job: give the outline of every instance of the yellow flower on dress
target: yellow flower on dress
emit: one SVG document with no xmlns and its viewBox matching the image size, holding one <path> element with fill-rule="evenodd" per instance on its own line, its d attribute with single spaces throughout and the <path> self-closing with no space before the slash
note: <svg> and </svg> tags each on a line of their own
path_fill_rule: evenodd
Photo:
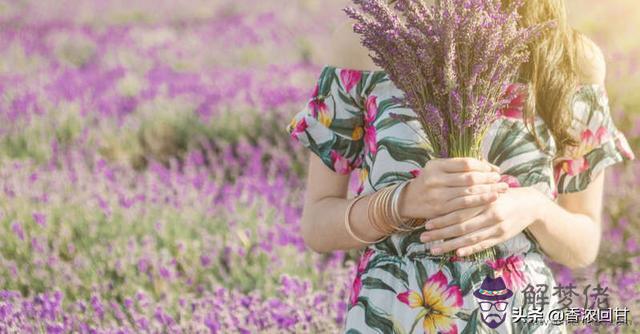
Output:
<svg viewBox="0 0 640 334">
<path fill-rule="evenodd" d="M 368 178 L 368 170 L 366 168 L 362 168 L 360 171 L 359 175 L 359 179 L 362 185 Z"/>
<path fill-rule="evenodd" d="M 416 291 L 408 291 L 397 295 L 398 300 L 406 304 L 412 308 L 422 308 L 415 321 L 409 333 L 412 333 L 421 319 L 425 334 L 450 333 L 457 333 L 457 327 L 455 323 L 455 314 L 463 304 L 461 289 L 456 285 L 449 285 L 446 277 L 441 270 L 427 279 L 423 286 L 421 293 Z"/>
<path fill-rule="evenodd" d="M 365 184 L 368 178 L 369 173 L 367 168 L 362 168 L 359 170 L 358 181 L 359 179 L 358 187 L 356 190 L 356 195 L 360 195 L 363 192 Z"/>
<path fill-rule="evenodd" d="M 356 126 L 352 132 L 352 140 L 356 141 L 357 140 L 361 139 L 363 137 L 364 131 L 362 127 L 360 126 Z"/>
<path fill-rule="evenodd" d="M 318 118 L 321 124 L 322 124 L 326 127 L 329 128 L 332 122 L 332 119 L 330 114 L 328 110 L 324 109 L 325 110 L 321 110 L 318 116 Z"/>
</svg>

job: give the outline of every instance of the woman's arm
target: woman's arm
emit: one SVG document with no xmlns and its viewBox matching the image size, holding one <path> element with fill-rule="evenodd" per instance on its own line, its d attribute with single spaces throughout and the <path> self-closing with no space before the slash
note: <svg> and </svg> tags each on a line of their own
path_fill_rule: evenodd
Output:
<svg viewBox="0 0 640 334">
<path fill-rule="evenodd" d="M 318 252 L 327 252 L 338 249 L 349 249 L 363 247 L 360 243 L 351 238 L 344 227 L 344 216 L 348 203 L 347 196 L 349 179 L 349 175 L 342 175 L 332 171 L 324 165 L 320 158 L 315 155 L 311 154 L 309 163 L 307 184 L 305 200 L 301 223 L 302 235 L 305 242 L 310 248 Z M 367 214 L 366 210 L 369 198 L 365 198 L 357 202 L 351 210 L 351 228 L 356 235 L 367 240 L 375 240 L 381 237 L 376 231 L 368 227 Z"/>
<path fill-rule="evenodd" d="M 598 254 L 601 237 L 602 196 L 604 185 L 604 170 L 595 178 L 585 190 L 573 193 L 560 194 L 557 204 L 547 198 L 542 198 L 540 208 L 537 212 L 537 220 L 528 228 L 536 238 L 544 251 L 554 260 L 571 268 L 584 267 L 594 262 Z"/>
<path fill-rule="evenodd" d="M 408 218 L 428 218 L 467 208 L 473 210 L 497 199 L 499 193 L 507 190 L 508 184 L 499 181 L 500 176 L 497 172 L 497 167 L 486 162 L 471 158 L 433 159 L 428 162 L 417 177 L 411 180 L 410 184 L 405 187 L 399 199 L 401 216 Z M 366 245 L 353 239 L 346 230 L 344 224 L 344 215 L 349 202 L 347 198 L 349 176 L 336 173 L 329 169 L 317 156 L 312 154 L 309 161 L 306 197 L 301 222 L 303 239 L 310 248 L 319 252 L 360 248 Z M 363 239 L 372 241 L 383 237 L 369 224 L 367 212 L 369 197 L 368 195 L 353 206 L 350 216 L 350 225 L 354 234 Z"/>
</svg>

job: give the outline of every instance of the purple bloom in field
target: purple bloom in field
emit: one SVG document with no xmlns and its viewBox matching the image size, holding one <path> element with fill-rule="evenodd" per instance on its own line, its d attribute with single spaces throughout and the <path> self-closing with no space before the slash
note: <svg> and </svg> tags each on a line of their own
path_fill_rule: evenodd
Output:
<svg viewBox="0 0 640 334">
<path fill-rule="evenodd" d="M 160 276 L 165 279 L 170 279 L 171 277 L 171 273 L 169 269 L 165 266 L 160 266 L 159 271 Z"/>
<path fill-rule="evenodd" d="M 37 253 L 41 253 L 44 252 L 44 249 L 42 245 L 38 240 L 36 237 L 32 237 L 31 241 L 32 247 Z"/>
<path fill-rule="evenodd" d="M 149 260 L 146 258 L 141 258 L 143 259 L 139 259 L 138 262 L 137 267 L 139 272 L 144 273 L 148 272 L 150 264 L 149 265 Z"/>
<path fill-rule="evenodd" d="M 23 228 L 21 223 L 16 221 L 11 225 L 11 226 L 14 233 L 22 240 L 24 240 L 25 237 Z"/>
<path fill-rule="evenodd" d="M 207 316 L 204 321 L 205 326 L 209 329 L 211 333 L 218 333 L 221 327 L 217 319 L 217 317 L 213 316 Z"/>
<path fill-rule="evenodd" d="M 102 302 L 98 296 L 94 294 L 91 298 L 91 304 L 94 311 L 97 316 L 102 320 L 104 317 L 104 308 Z"/>
<path fill-rule="evenodd" d="M 46 226 L 46 216 L 42 213 L 38 212 L 34 212 L 32 215 L 33 218 L 36 223 L 41 226 L 44 227 Z"/>
<path fill-rule="evenodd" d="M 200 256 L 200 261 L 202 266 L 206 268 L 207 268 L 211 265 L 212 261 L 210 256 L 204 254 Z"/>
</svg>

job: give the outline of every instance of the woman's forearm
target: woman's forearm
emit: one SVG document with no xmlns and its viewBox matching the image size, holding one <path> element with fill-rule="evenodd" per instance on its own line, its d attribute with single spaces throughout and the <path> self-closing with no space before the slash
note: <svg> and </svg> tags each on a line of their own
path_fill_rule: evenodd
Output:
<svg viewBox="0 0 640 334">
<path fill-rule="evenodd" d="M 366 245 L 353 239 L 348 233 L 344 224 L 344 217 L 348 203 L 354 199 L 348 199 L 337 197 L 326 197 L 306 206 L 302 218 L 302 235 L 306 244 L 315 251 L 320 252 L 328 252 L 338 250 L 345 250 L 364 247 Z M 370 226 L 368 219 L 367 212 L 368 202 L 372 195 L 368 195 L 356 202 L 351 210 L 350 215 L 350 224 L 352 232 L 358 237 L 368 241 L 377 240 L 383 236 Z"/>
<path fill-rule="evenodd" d="M 500 178 L 497 167 L 486 162 L 471 158 L 433 159 L 422 168 L 416 177 L 411 179 L 398 195 L 397 204 L 397 213 L 403 218 L 427 218 L 461 209 L 480 206 L 494 201 L 499 193 L 508 188 L 507 183 L 499 182 Z M 348 233 L 345 227 L 345 213 L 349 204 L 354 199 L 346 199 L 349 175 L 337 175 L 327 168 L 317 156 L 313 155 L 310 159 L 307 192 L 301 223 L 303 237 L 306 244 L 315 251 L 324 252 L 361 248 L 367 244 L 358 241 Z M 376 193 L 366 195 L 355 203 L 350 212 L 350 226 L 354 235 L 361 239 L 372 242 L 381 239 L 384 235 L 374 228 L 368 217 L 368 209 L 370 200 Z M 374 208 L 373 212 L 380 212 Z"/>
<path fill-rule="evenodd" d="M 588 214 L 574 213 L 569 211 L 545 196 L 541 201 L 539 208 L 535 214 L 537 219 L 529 226 L 529 230 L 537 240 L 545 253 L 558 262 L 572 268 L 583 267 L 592 263 L 597 256 L 601 235 L 601 224 Z"/>
</svg>

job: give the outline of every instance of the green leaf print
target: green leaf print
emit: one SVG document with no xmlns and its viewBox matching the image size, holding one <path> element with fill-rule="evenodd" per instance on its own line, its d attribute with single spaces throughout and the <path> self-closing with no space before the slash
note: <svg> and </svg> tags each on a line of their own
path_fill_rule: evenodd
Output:
<svg viewBox="0 0 640 334">
<path fill-rule="evenodd" d="M 413 178 L 413 175 L 409 172 L 401 172 L 391 171 L 389 172 L 385 172 L 378 180 L 375 185 L 376 187 L 381 185 L 388 184 L 393 184 L 397 183 Z"/>
<path fill-rule="evenodd" d="M 423 166 L 429 158 L 427 150 L 421 147 L 416 146 L 415 142 L 409 142 L 388 137 L 378 140 L 378 149 L 384 149 L 397 161 L 411 161 L 416 163 L 421 166 Z"/>
<path fill-rule="evenodd" d="M 364 92 L 365 96 L 366 96 L 370 95 L 375 86 L 381 83 L 385 82 L 389 80 L 385 72 L 381 72 L 375 71 L 377 72 L 372 72 L 370 81 L 368 85 L 365 89 Z"/>
<path fill-rule="evenodd" d="M 385 271 L 400 281 L 406 286 L 408 286 L 408 274 L 397 265 L 392 263 L 387 263 L 382 265 L 375 267 Z"/>
<path fill-rule="evenodd" d="M 309 135 L 310 149 L 318 154 L 327 165 L 331 166 L 333 163 L 331 159 L 330 151 L 335 150 L 341 153 L 344 157 L 350 161 L 354 161 L 360 153 L 361 155 L 363 143 L 346 139 L 340 136 L 333 136 L 330 140 L 317 144 Z"/>
<path fill-rule="evenodd" d="M 375 244 L 375 248 L 391 256 L 399 256 L 399 255 L 391 239 L 387 237 L 387 239 Z"/>
<path fill-rule="evenodd" d="M 350 142 L 354 142 L 350 139 L 352 138 L 353 129 L 358 126 L 362 126 L 362 121 L 358 121 L 357 118 L 340 119 L 336 118 L 332 122 L 330 126 L 332 130 L 340 135 L 345 137 Z"/>
<path fill-rule="evenodd" d="M 398 104 L 396 100 L 393 98 L 388 98 L 390 99 L 385 99 L 379 102 L 378 103 L 378 112 L 375 119 L 376 119 L 376 122 L 380 117 L 385 116 L 388 111 L 393 109 L 398 108 Z M 389 117 L 385 119 L 392 119 Z M 378 128 L 377 124 L 375 128 Z"/>
<path fill-rule="evenodd" d="M 325 67 L 322 72 L 319 78 L 318 85 L 318 94 L 324 97 L 328 96 L 330 94 L 333 81 L 337 79 L 336 75 L 335 70 L 329 67 Z"/>
<path fill-rule="evenodd" d="M 389 118 L 384 118 L 376 124 L 376 130 L 381 131 L 381 130 L 385 130 L 394 126 L 398 124 L 402 124 L 403 122 L 397 119 Z"/>
<path fill-rule="evenodd" d="M 448 261 L 444 263 L 444 265 L 448 270 L 451 277 L 451 279 L 449 283 L 451 285 L 456 285 L 460 286 L 460 262 L 454 262 Z"/>
<path fill-rule="evenodd" d="M 522 122 L 516 121 L 503 120 L 500 124 L 499 128 L 493 141 L 488 156 L 488 160 L 493 163 L 499 165 L 505 161 L 518 155 L 529 153 L 538 149 L 533 136 L 528 130 Z"/>
<path fill-rule="evenodd" d="M 399 118 L 391 117 L 386 117 L 388 118 L 384 118 L 377 123 L 376 126 L 376 130 L 379 131 L 385 130 L 394 126 L 398 124 L 405 123 L 405 120 L 403 120 Z"/>
<path fill-rule="evenodd" d="M 478 323 L 478 308 L 476 308 L 468 317 L 466 326 L 464 328 L 461 333 L 462 334 L 475 334 L 476 332 L 477 327 Z"/>
<path fill-rule="evenodd" d="M 523 186 L 529 186 L 541 182 L 549 182 L 551 175 L 548 174 L 551 172 L 550 166 L 551 160 L 547 157 L 541 157 L 536 159 L 527 161 L 516 165 L 503 171 L 502 174 L 516 176 L 520 185 Z"/>
<path fill-rule="evenodd" d="M 341 89 L 337 91 L 340 99 L 343 104 L 353 106 L 357 108 L 358 109 L 360 109 L 357 104 L 353 97 L 347 93 L 342 89 Z M 350 113 L 354 114 L 353 112 Z"/>
<path fill-rule="evenodd" d="M 387 290 L 392 292 L 397 295 L 397 292 L 390 286 L 382 280 L 381 279 L 369 276 L 365 278 L 362 282 L 363 286 L 364 286 L 368 289 L 376 289 Z"/>
<path fill-rule="evenodd" d="M 484 279 L 487 275 L 493 275 L 493 270 L 487 264 L 483 262 L 484 263 L 477 263 L 468 268 L 466 271 L 464 271 L 460 277 L 460 286 L 462 295 L 467 295 L 473 287 L 475 283 L 478 283 Z"/>
<path fill-rule="evenodd" d="M 425 266 L 424 265 L 421 261 L 415 261 L 416 270 L 416 278 L 419 287 L 422 287 L 428 278 L 428 277 Z"/>
<path fill-rule="evenodd" d="M 368 298 L 365 296 L 359 296 L 357 305 L 361 305 L 364 309 L 365 315 L 364 320 L 367 325 L 372 328 L 378 330 L 382 333 L 394 333 L 394 323 L 389 319 L 390 315 L 374 306 L 370 303 Z"/>
<path fill-rule="evenodd" d="M 404 237 L 399 246 L 400 251 L 404 254 L 408 254 L 408 249 L 412 244 L 417 243 L 421 243 L 420 238 L 420 234 L 425 231 L 424 226 L 423 228 L 416 230 L 412 232 L 408 235 Z"/>
</svg>

